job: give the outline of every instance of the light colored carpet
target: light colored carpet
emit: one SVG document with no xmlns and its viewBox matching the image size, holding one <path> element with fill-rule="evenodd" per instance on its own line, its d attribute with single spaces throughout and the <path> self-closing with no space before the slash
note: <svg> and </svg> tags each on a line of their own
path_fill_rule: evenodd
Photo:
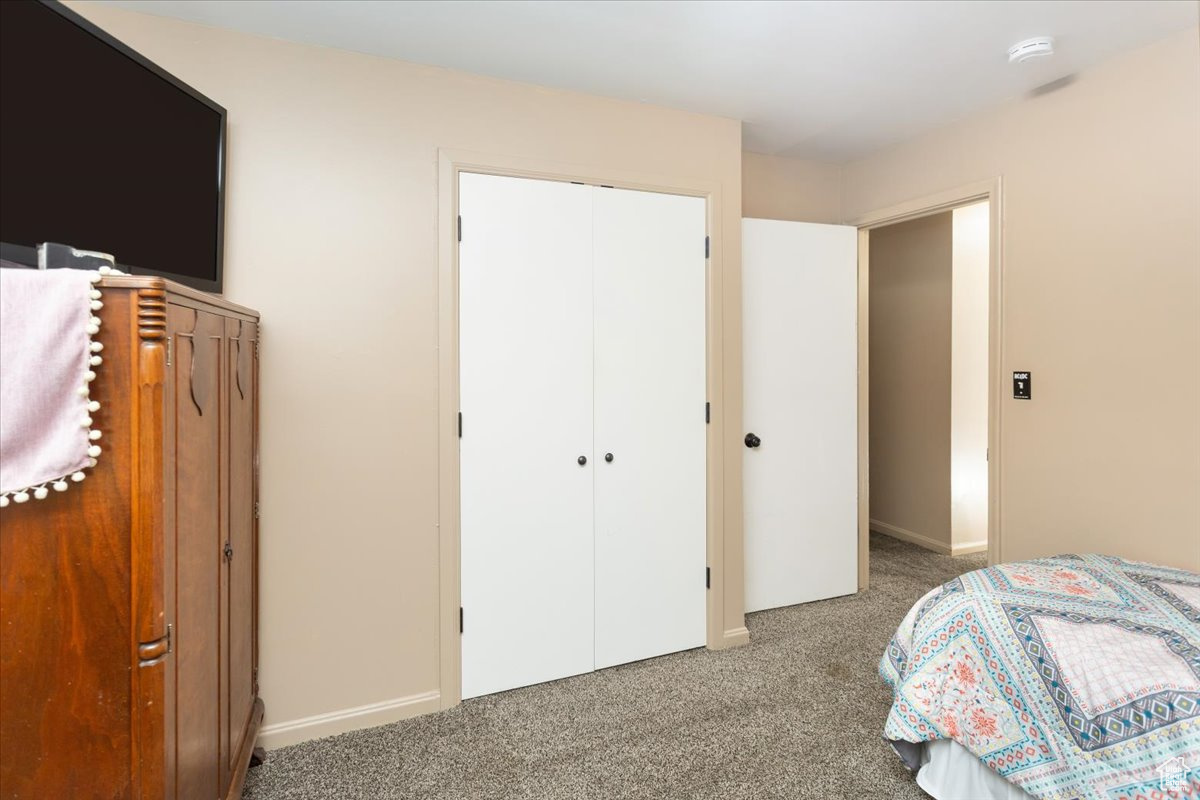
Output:
<svg viewBox="0 0 1200 800">
<path fill-rule="evenodd" d="M 854 798 L 926 798 L 880 736 L 891 698 L 877 674 L 878 660 L 901 617 L 924 592 L 956 575 L 985 565 L 984 555 L 950 558 L 872 533 L 870 590 L 864 594 L 752 614 L 747 620 L 752 642 L 746 647 L 720 652 L 696 650 L 467 701 L 445 712 L 271 751 L 265 764 L 250 771 L 244 796 L 248 800 L 451 798 L 470 800 L 536 798 L 543 800 L 710 798 Z"/>
</svg>

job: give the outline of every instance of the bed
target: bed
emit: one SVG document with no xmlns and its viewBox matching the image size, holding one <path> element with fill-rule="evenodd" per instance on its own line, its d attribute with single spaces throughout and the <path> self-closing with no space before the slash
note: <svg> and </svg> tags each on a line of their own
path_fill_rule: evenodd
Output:
<svg viewBox="0 0 1200 800">
<path fill-rule="evenodd" d="M 937 800 L 1020 800 L 1029 796 L 1043 800 L 1111 800 L 1145 798 L 1200 798 L 1200 574 L 1098 555 L 1065 555 L 995 566 L 967 573 L 927 593 L 907 613 L 880 662 L 880 672 L 895 694 L 883 735 L 916 774 L 918 783 Z"/>
</svg>

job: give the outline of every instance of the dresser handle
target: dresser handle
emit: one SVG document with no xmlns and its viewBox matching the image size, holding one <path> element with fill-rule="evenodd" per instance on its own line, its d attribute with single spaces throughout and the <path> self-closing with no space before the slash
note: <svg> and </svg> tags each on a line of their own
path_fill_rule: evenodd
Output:
<svg viewBox="0 0 1200 800">
<path fill-rule="evenodd" d="M 166 656 L 172 652 L 172 640 L 173 626 L 168 623 L 166 636 L 152 642 L 138 644 L 139 667 L 148 667 L 160 663 Z"/>
</svg>

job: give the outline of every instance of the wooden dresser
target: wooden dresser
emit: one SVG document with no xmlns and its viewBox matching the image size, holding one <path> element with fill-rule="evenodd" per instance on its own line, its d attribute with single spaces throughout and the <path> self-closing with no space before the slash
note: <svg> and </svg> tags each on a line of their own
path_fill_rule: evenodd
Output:
<svg viewBox="0 0 1200 800">
<path fill-rule="evenodd" d="M 48 800 L 83 798 L 204 799 L 239 797 L 263 714 L 257 679 L 258 313 L 157 277 L 111 277 L 103 279 L 102 363 L 90 396 L 102 404 L 94 415 L 104 451 L 84 481 L 48 498 L 0 509 L 0 797 Z"/>
</svg>

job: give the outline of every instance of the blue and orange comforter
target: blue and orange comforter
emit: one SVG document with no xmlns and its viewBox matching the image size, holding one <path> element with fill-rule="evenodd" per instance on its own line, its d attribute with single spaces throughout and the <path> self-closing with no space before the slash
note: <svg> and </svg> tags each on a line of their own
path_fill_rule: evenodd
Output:
<svg viewBox="0 0 1200 800">
<path fill-rule="evenodd" d="M 884 730 L 887 740 L 911 742 L 950 738 L 964 746 L 993 771 L 1042 800 L 1117 800 L 1121 798 L 1200 798 L 1200 574 L 1097 555 L 1066 555 L 991 567 L 966 574 L 934 590 L 917 602 L 902 622 L 880 664 L 881 676 L 894 688 L 894 702 Z"/>
</svg>

